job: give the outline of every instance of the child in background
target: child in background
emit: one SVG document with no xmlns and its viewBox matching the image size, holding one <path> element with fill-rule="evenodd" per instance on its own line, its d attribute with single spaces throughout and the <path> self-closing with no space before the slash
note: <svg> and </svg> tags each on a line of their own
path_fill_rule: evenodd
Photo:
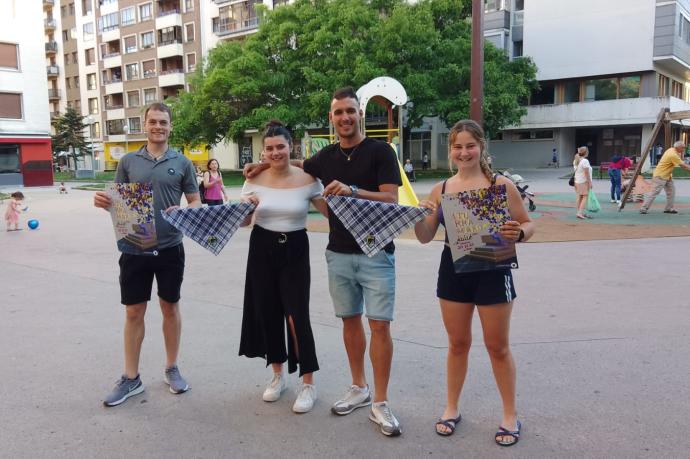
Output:
<svg viewBox="0 0 690 459">
<path fill-rule="evenodd" d="M 7 231 L 14 231 L 19 230 L 19 215 L 22 211 L 22 203 L 24 196 L 22 192 L 18 191 L 11 194 L 11 199 L 9 199 L 8 205 L 7 209 L 5 213 L 5 218 L 7 227 Z M 10 227 L 14 226 L 13 229 Z"/>
<path fill-rule="evenodd" d="M 59 194 L 67 194 L 68 192 L 66 187 L 64 183 L 65 182 L 61 182 L 59 188 Z"/>
</svg>

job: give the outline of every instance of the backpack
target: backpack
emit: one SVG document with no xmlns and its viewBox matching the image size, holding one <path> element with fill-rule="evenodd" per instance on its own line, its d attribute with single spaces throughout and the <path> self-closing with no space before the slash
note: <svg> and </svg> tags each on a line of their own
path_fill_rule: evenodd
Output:
<svg viewBox="0 0 690 459">
<path fill-rule="evenodd" d="M 200 184 L 199 182 L 199 187 L 200 199 L 202 204 L 206 204 L 205 193 L 205 187 L 203 181 Z"/>
</svg>

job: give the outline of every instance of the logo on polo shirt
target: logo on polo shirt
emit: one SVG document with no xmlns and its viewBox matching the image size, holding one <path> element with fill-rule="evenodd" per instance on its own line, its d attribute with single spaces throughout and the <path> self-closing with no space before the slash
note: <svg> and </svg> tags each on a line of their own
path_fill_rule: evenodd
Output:
<svg viewBox="0 0 690 459">
<path fill-rule="evenodd" d="M 170 169 L 169 167 L 167 171 L 169 175 L 175 175 L 175 169 L 171 168 Z"/>
</svg>

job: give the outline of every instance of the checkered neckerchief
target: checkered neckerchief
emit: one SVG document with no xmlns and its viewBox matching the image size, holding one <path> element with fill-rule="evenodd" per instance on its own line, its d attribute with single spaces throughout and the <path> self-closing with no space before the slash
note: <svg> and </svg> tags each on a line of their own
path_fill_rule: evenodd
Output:
<svg viewBox="0 0 690 459">
<path fill-rule="evenodd" d="M 161 211 L 163 217 L 166 221 L 179 230 L 185 235 L 216 255 L 217 256 L 234 234 L 245 217 L 254 210 L 255 205 L 250 203 L 230 204 L 197 208 L 184 208 L 176 209 L 168 213 Z"/>
<path fill-rule="evenodd" d="M 404 230 L 422 219 L 430 213 L 429 209 L 401 205 L 341 196 L 332 195 L 325 198 L 330 209 L 338 218 L 352 235 L 364 253 L 371 257 L 381 250 Z"/>
</svg>

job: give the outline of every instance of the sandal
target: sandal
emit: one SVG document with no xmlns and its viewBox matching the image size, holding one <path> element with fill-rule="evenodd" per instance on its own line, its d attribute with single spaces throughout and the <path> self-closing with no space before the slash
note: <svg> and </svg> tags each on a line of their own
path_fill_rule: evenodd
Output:
<svg viewBox="0 0 690 459">
<path fill-rule="evenodd" d="M 461 420 L 461 415 L 458 413 L 458 417 L 454 419 L 453 418 L 447 419 L 440 419 L 435 423 L 436 429 L 436 433 L 441 436 L 449 436 L 454 433 L 457 426 Z M 445 432 L 438 429 L 439 426 L 445 426 L 450 431 Z"/>
<path fill-rule="evenodd" d="M 520 421 L 518 419 L 517 424 L 517 430 L 513 431 L 510 431 L 499 425 L 499 429 L 495 435 L 495 442 L 501 446 L 508 447 L 518 443 L 520 436 L 520 431 L 522 426 Z M 515 440 L 511 442 L 500 441 L 498 437 L 504 437 L 509 436 Z"/>
<path fill-rule="evenodd" d="M 576 217 L 579 219 L 586 219 L 586 217 L 582 215 L 577 214 Z"/>
</svg>

